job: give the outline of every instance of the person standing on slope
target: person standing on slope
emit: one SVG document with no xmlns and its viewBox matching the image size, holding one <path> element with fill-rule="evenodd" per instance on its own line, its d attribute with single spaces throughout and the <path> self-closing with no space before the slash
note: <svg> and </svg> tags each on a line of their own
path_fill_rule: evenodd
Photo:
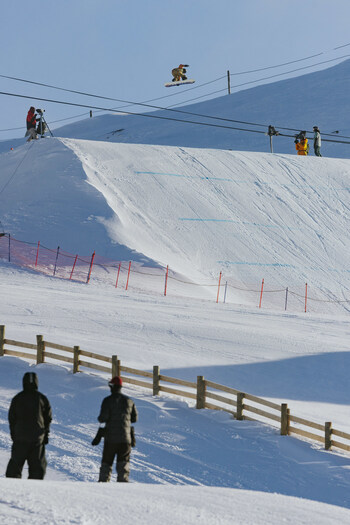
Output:
<svg viewBox="0 0 350 525">
<path fill-rule="evenodd" d="M 300 132 L 295 139 L 295 147 L 297 151 L 297 154 L 300 155 L 304 156 L 308 155 L 309 146 L 308 144 L 308 140 L 306 137 L 306 132 Z M 298 138 L 299 139 L 301 140 L 299 142 Z"/>
<path fill-rule="evenodd" d="M 313 127 L 314 135 L 314 151 L 316 156 L 321 157 L 322 157 L 320 150 L 321 146 L 321 137 L 319 128 L 316 126 Z"/>
<path fill-rule="evenodd" d="M 189 65 L 185 65 L 181 64 L 176 68 L 172 69 L 172 73 L 173 77 L 172 82 L 180 81 L 181 80 L 187 80 L 186 71 L 185 67 L 189 67 Z"/>
<path fill-rule="evenodd" d="M 112 467 L 115 456 L 117 456 L 116 464 L 117 478 L 118 482 L 129 482 L 130 464 L 129 466 L 132 443 L 131 438 L 131 424 L 137 421 L 138 414 L 134 403 L 132 399 L 121 393 L 122 381 L 120 377 L 116 376 L 108 383 L 111 390 L 111 395 L 105 398 L 102 403 L 98 421 L 106 424 L 104 431 L 104 445 L 99 477 L 99 482 L 109 482 L 111 478 Z"/>
<path fill-rule="evenodd" d="M 27 115 L 26 121 L 27 131 L 25 135 L 26 136 L 28 136 L 27 142 L 29 142 L 33 139 L 37 139 L 36 124 L 36 118 L 35 109 L 34 107 L 30 107 L 30 108 Z"/>
<path fill-rule="evenodd" d="M 8 415 L 11 436 L 13 443 L 11 457 L 6 470 L 6 477 L 11 478 L 21 478 L 23 466 L 26 460 L 28 462 L 29 474 L 28 479 L 44 479 L 47 464 L 45 456 L 45 446 L 48 442 L 48 438 L 52 419 L 52 414 L 50 404 L 47 398 L 43 394 L 38 391 L 38 379 L 36 373 L 28 372 L 23 375 L 23 390 L 12 399 Z"/>
</svg>

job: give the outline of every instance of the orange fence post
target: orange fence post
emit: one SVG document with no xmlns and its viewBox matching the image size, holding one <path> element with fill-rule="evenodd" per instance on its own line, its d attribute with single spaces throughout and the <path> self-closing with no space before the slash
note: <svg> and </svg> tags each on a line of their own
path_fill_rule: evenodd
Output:
<svg viewBox="0 0 350 525">
<path fill-rule="evenodd" d="M 259 308 L 261 308 L 262 299 L 263 291 L 264 283 L 264 279 L 262 279 L 261 291 L 260 295 Z"/>
<path fill-rule="evenodd" d="M 38 243 L 36 257 L 35 267 L 37 267 L 38 257 L 39 251 L 40 241 L 38 241 Z"/>
<path fill-rule="evenodd" d="M 222 274 L 221 270 L 220 272 L 219 279 L 218 287 L 217 298 L 216 302 L 217 304 L 219 300 L 220 286 Z"/>
<path fill-rule="evenodd" d="M 129 279 L 131 266 L 131 261 L 129 261 L 128 275 L 127 278 L 126 286 L 125 290 L 129 289 L 128 288 Z"/>
<path fill-rule="evenodd" d="M 72 278 L 75 267 L 78 256 L 78 253 L 75 257 L 75 258 L 72 269 L 70 276 L 70 281 Z"/>
<path fill-rule="evenodd" d="M 121 263 L 120 261 L 118 268 L 117 278 L 116 281 L 115 288 L 117 288 L 119 278 L 121 265 Z"/>
<path fill-rule="evenodd" d="M 92 258 L 91 259 L 89 271 L 87 279 L 87 284 L 89 283 L 91 275 L 93 263 L 95 256 L 95 250 L 92 255 Z"/>
<path fill-rule="evenodd" d="M 58 246 L 57 248 L 56 257 L 54 269 L 53 276 L 55 276 L 57 267 L 57 263 L 59 255 L 60 247 Z"/>
<path fill-rule="evenodd" d="M 305 287 L 305 314 L 307 311 L 307 286 L 308 286 L 306 282 Z"/>
<path fill-rule="evenodd" d="M 165 284 L 164 295 L 165 297 L 167 292 L 167 288 L 168 274 L 169 266 L 167 265 L 166 273 L 165 278 Z"/>
</svg>

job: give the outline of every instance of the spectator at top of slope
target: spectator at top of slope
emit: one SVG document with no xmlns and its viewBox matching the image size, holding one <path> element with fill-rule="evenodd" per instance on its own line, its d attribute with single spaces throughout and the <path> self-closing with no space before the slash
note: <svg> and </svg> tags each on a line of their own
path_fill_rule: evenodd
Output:
<svg viewBox="0 0 350 525">
<path fill-rule="evenodd" d="M 300 155 L 304 156 L 308 155 L 309 147 L 308 143 L 308 139 L 306 137 L 306 132 L 300 132 L 295 139 L 295 147 L 297 151 L 297 154 Z"/>
<path fill-rule="evenodd" d="M 322 157 L 320 150 L 321 146 L 321 138 L 320 131 L 317 125 L 313 127 L 314 135 L 314 151 L 316 156 L 321 157 Z"/>
<path fill-rule="evenodd" d="M 28 137 L 27 142 L 29 142 L 33 139 L 37 139 L 36 126 L 36 116 L 35 109 L 33 106 L 29 109 L 26 120 L 26 124 L 27 130 L 25 136 Z"/>
</svg>

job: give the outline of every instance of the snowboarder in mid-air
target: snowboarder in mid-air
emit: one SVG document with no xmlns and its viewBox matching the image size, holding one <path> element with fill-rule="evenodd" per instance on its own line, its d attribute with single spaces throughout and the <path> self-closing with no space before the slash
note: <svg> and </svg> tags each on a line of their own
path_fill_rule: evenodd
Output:
<svg viewBox="0 0 350 525">
<path fill-rule="evenodd" d="M 188 79 L 186 75 L 186 68 L 190 66 L 186 64 L 180 64 L 179 66 L 173 69 L 172 70 L 172 77 L 173 75 L 172 81 L 165 84 L 165 87 L 178 86 L 178 85 L 187 84 L 191 84 L 195 82 L 193 79 Z"/>
<path fill-rule="evenodd" d="M 187 80 L 186 72 L 187 72 L 185 68 L 190 66 L 181 64 L 176 68 L 172 69 L 172 73 L 173 77 L 172 82 L 174 82 L 182 80 Z"/>
</svg>

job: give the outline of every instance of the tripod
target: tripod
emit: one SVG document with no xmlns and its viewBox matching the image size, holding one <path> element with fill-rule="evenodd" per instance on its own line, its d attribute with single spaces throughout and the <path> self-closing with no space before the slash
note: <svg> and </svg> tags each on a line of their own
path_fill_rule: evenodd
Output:
<svg viewBox="0 0 350 525">
<path fill-rule="evenodd" d="M 39 121 L 37 131 L 40 135 L 42 137 L 43 137 L 46 129 L 50 132 L 51 137 L 53 137 L 53 134 L 50 129 L 45 119 L 43 114 L 45 110 L 37 109 L 36 112 L 38 113 L 39 117 Z"/>
</svg>

